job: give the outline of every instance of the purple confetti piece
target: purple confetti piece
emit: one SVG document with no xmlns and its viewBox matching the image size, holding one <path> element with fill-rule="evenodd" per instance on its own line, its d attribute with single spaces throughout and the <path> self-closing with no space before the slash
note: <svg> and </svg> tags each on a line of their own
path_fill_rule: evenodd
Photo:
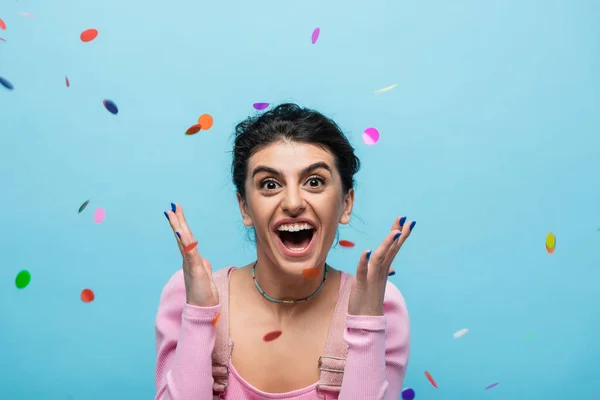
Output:
<svg viewBox="0 0 600 400">
<path fill-rule="evenodd" d="M 497 382 L 495 383 L 494 383 L 486 387 L 485 390 L 488 390 L 500 384 Z"/>
<path fill-rule="evenodd" d="M 315 44 L 317 42 L 320 32 L 320 28 L 317 27 L 313 32 L 312 35 L 312 44 Z"/>
<path fill-rule="evenodd" d="M 269 103 L 254 103 L 253 106 L 256 110 L 262 110 L 266 109 L 269 105 Z"/>
</svg>

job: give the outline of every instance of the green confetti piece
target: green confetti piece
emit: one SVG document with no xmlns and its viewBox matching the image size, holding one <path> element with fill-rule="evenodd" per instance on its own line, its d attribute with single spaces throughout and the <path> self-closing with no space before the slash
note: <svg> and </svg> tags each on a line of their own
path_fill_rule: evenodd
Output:
<svg viewBox="0 0 600 400">
<path fill-rule="evenodd" d="M 525 337 L 525 339 L 529 339 L 533 337 L 534 335 L 534 333 L 531 333 L 531 334 Z"/>
<path fill-rule="evenodd" d="M 28 270 L 23 270 L 18 273 L 16 277 L 15 282 L 17 288 L 22 289 L 24 288 L 30 283 L 31 279 L 31 275 Z"/>
<path fill-rule="evenodd" d="M 84 202 L 80 207 L 78 211 L 78 213 L 80 213 L 86 208 L 89 203 L 89 200 L 88 200 Z"/>
</svg>

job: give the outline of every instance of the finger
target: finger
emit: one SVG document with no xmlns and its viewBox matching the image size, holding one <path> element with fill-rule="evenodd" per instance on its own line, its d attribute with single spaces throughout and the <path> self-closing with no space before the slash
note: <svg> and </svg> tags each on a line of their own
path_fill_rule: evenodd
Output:
<svg viewBox="0 0 600 400">
<path fill-rule="evenodd" d="M 175 203 L 171 203 L 172 209 L 177 217 L 181 226 L 181 228 L 190 239 L 193 243 L 195 240 L 191 231 L 187 223 L 183 209 L 180 205 Z"/>
<path fill-rule="evenodd" d="M 378 275 L 383 273 L 387 273 L 387 266 L 384 265 L 385 258 L 390 248 L 393 246 L 397 239 L 395 239 L 396 235 L 401 232 L 398 230 L 391 230 L 386 237 L 382 243 L 378 247 L 372 255 L 369 264 L 369 270 L 370 274 Z"/>
<path fill-rule="evenodd" d="M 410 235 L 416 224 L 416 221 L 408 221 L 404 224 L 401 235 L 398 240 L 399 249 L 400 248 Z"/>
<path fill-rule="evenodd" d="M 356 275 L 356 280 L 361 283 L 367 282 L 366 281 L 368 273 L 368 267 L 369 259 L 371 255 L 372 252 L 370 250 L 366 250 L 361 254 L 357 268 Z"/>
<path fill-rule="evenodd" d="M 404 225 L 406 221 L 406 217 L 404 216 L 400 216 L 395 219 L 392 225 L 391 230 L 398 230 L 402 231 L 403 225 Z"/>
</svg>

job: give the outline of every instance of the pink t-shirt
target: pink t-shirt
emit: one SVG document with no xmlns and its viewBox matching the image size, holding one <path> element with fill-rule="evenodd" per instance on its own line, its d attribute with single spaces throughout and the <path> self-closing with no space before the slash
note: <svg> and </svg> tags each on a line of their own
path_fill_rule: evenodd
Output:
<svg viewBox="0 0 600 400">
<path fill-rule="evenodd" d="M 345 400 L 399 400 L 409 355 L 409 341 L 410 337 L 409 322 L 405 301 L 399 290 L 388 280 L 385 295 L 383 316 L 360 316 L 346 315 L 346 327 L 344 338 L 348 344 L 348 350 L 340 393 L 317 392 L 316 383 L 307 387 L 289 392 L 276 394 L 263 392 L 246 382 L 238 373 L 233 364 L 229 362 L 229 380 L 225 400 L 270 400 L 275 399 L 298 400 L 323 400 L 323 393 L 327 395 L 326 400 L 336 399 Z M 221 306 L 207 307 L 196 307 L 186 303 L 183 270 L 178 270 L 164 287 L 160 300 L 156 321 L 157 364 L 155 377 L 157 394 L 154 400 L 213 400 L 212 353 L 215 343 L 216 330 L 212 326 L 212 321 L 221 310 Z M 340 291 L 347 275 L 342 272 Z"/>
</svg>

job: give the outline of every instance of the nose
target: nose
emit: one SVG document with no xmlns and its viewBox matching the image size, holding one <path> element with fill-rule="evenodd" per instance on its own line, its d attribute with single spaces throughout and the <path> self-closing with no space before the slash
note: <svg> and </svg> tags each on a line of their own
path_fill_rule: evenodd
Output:
<svg viewBox="0 0 600 400">
<path fill-rule="evenodd" d="M 306 208 L 306 204 L 301 192 L 298 188 L 288 187 L 285 192 L 284 197 L 282 204 L 283 211 L 293 216 L 296 216 L 302 213 Z"/>
</svg>

